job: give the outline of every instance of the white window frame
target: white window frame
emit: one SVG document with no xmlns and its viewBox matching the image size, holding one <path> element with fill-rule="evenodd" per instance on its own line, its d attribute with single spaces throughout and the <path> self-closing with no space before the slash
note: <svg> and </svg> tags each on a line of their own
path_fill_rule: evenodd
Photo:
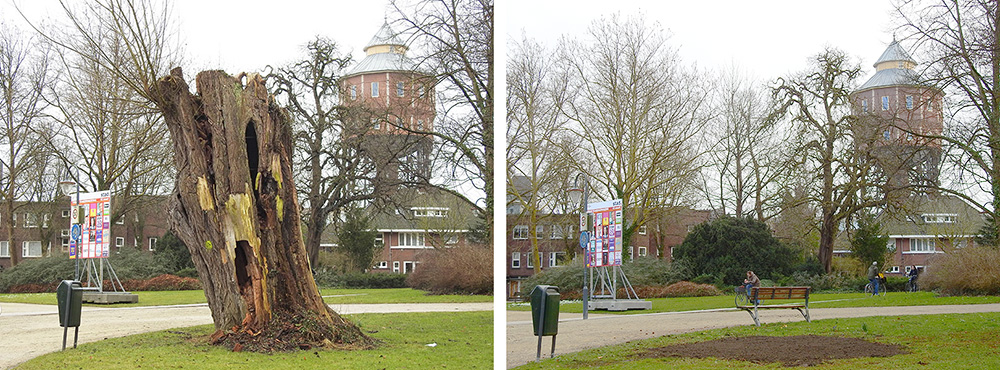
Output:
<svg viewBox="0 0 1000 370">
<path fill-rule="evenodd" d="M 422 119 L 418 119 L 417 122 L 417 130 L 419 131 L 423 131 L 424 129 L 424 122 Z"/>
<path fill-rule="evenodd" d="M 155 251 L 157 242 L 158 242 L 158 238 L 152 237 L 151 236 L 148 240 L 148 250 L 151 251 Z"/>
<path fill-rule="evenodd" d="M 527 225 L 515 225 L 512 231 L 512 240 L 524 240 L 528 239 L 529 235 L 529 230 Z"/>
<path fill-rule="evenodd" d="M 379 82 L 371 82 L 371 97 L 375 98 L 379 97 L 379 88 L 380 90 Z"/>
<path fill-rule="evenodd" d="M 891 266 L 890 273 L 899 273 L 900 271 L 900 270 L 899 266 L 893 265 L 895 266 Z"/>
<path fill-rule="evenodd" d="M 862 99 L 861 104 L 862 102 L 862 109 L 863 113 L 868 113 L 868 106 L 867 99 Z"/>
<path fill-rule="evenodd" d="M 907 95 L 905 98 L 906 104 L 906 108 L 912 110 L 914 107 L 914 103 L 913 96 L 911 95 Z"/>
<path fill-rule="evenodd" d="M 39 228 L 38 218 L 36 214 L 30 213 L 24 213 L 23 222 L 23 228 Z"/>
<path fill-rule="evenodd" d="M 42 257 L 43 255 L 42 245 L 41 241 L 22 241 L 22 258 L 31 258 Z M 37 255 L 31 253 L 31 246 L 37 242 L 37 251 L 38 251 Z"/>
<path fill-rule="evenodd" d="M 533 262 L 534 260 L 533 256 L 531 256 L 528 252 L 528 257 L 526 265 L 527 268 L 534 268 Z M 544 267 L 543 258 L 542 252 L 538 252 L 538 257 L 540 264 L 539 268 L 543 268 Z"/>
<path fill-rule="evenodd" d="M 0 258 L 9 258 L 10 256 L 9 246 L 8 241 L 4 240 L 0 242 Z"/>
<path fill-rule="evenodd" d="M 356 100 L 357 98 L 357 86 L 355 85 L 351 85 L 349 91 L 350 89 L 350 96 L 351 100 Z"/>
<path fill-rule="evenodd" d="M 521 267 L 521 253 L 519 252 L 512 252 L 511 255 L 511 268 L 516 269 L 520 269 Z"/>
<path fill-rule="evenodd" d="M 405 83 L 403 82 L 397 82 L 396 85 L 396 89 L 397 97 L 404 97 L 405 95 Z"/>
<path fill-rule="evenodd" d="M 946 223 L 951 224 L 957 222 L 958 214 L 924 214 L 920 216 L 925 223 Z"/>
<path fill-rule="evenodd" d="M 419 98 L 424 98 L 425 96 L 425 88 L 423 84 L 418 84 L 418 94 Z"/>
<path fill-rule="evenodd" d="M 549 259 L 549 267 L 555 267 L 559 266 L 558 262 L 560 258 L 558 257 L 561 255 L 565 255 L 565 252 L 550 252 Z"/>
<path fill-rule="evenodd" d="M 66 209 L 68 210 L 62 210 L 62 218 L 69 218 L 70 216 L 70 210 Z"/>
<path fill-rule="evenodd" d="M 936 243 L 935 238 L 910 238 L 910 253 L 932 253 L 936 252 Z"/>
<path fill-rule="evenodd" d="M 443 237 L 444 241 L 446 245 L 453 245 L 457 244 L 459 239 L 457 234 L 451 234 Z"/>
<path fill-rule="evenodd" d="M 544 225 L 540 224 L 538 224 L 535 229 L 536 239 L 542 239 L 544 235 Z"/>
<path fill-rule="evenodd" d="M 51 214 L 49 213 L 44 213 L 42 219 L 42 228 L 49 228 L 49 227 L 51 223 Z"/>
<path fill-rule="evenodd" d="M 638 249 L 637 256 L 643 257 L 647 256 L 647 251 L 648 251 L 647 247 L 641 246 L 639 246 Z"/>
<path fill-rule="evenodd" d="M 381 122 L 378 118 L 374 118 L 374 116 L 371 120 L 371 125 L 374 130 L 380 130 L 381 128 Z"/>
<path fill-rule="evenodd" d="M 887 96 L 882 96 L 882 110 L 885 111 L 889 109 L 889 97 Z"/>
<path fill-rule="evenodd" d="M 115 247 L 117 248 L 121 248 L 125 246 L 125 238 L 123 237 L 116 237 L 115 240 Z"/>
<path fill-rule="evenodd" d="M 393 261 L 393 272 L 395 273 L 399 273 L 400 271 L 400 262 L 398 261 Z"/>
<path fill-rule="evenodd" d="M 388 261 L 379 261 L 379 262 L 376 268 L 381 269 L 388 269 Z"/>
<path fill-rule="evenodd" d="M 122 214 L 115 222 L 115 224 L 122 225 L 125 223 L 125 214 Z"/>
<path fill-rule="evenodd" d="M 639 235 L 646 235 L 647 233 L 647 226 L 645 225 L 643 225 L 639 227 L 638 231 Z"/>
<path fill-rule="evenodd" d="M 71 233 L 71 230 L 69 229 L 61 229 L 60 232 L 60 236 L 63 237 L 69 237 Z"/>
<path fill-rule="evenodd" d="M 400 232 L 398 239 L 398 245 L 402 247 L 422 247 L 426 246 L 426 243 L 424 234 L 419 232 Z"/>
<path fill-rule="evenodd" d="M 375 245 L 377 245 L 381 242 L 384 247 L 384 234 L 380 232 L 379 232 L 377 233 L 376 234 L 374 240 Z"/>
<path fill-rule="evenodd" d="M 556 224 L 552 224 L 551 227 L 550 239 L 563 239 L 563 229 L 562 225 Z"/>
</svg>

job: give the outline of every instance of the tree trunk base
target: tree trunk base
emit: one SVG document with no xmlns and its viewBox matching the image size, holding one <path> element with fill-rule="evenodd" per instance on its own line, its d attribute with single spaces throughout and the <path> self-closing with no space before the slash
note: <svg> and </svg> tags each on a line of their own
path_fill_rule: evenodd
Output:
<svg viewBox="0 0 1000 370">
<path fill-rule="evenodd" d="M 377 347 L 378 341 L 364 334 L 359 327 L 341 318 L 332 325 L 324 325 L 323 320 L 316 315 L 311 313 L 304 314 L 276 314 L 264 329 L 257 331 L 236 327 L 224 331 L 220 330 L 215 332 L 209 339 L 212 344 L 223 346 L 237 352 L 245 351 L 262 353 L 285 352 L 318 348 L 325 349 L 350 350 L 363 350 Z"/>
</svg>

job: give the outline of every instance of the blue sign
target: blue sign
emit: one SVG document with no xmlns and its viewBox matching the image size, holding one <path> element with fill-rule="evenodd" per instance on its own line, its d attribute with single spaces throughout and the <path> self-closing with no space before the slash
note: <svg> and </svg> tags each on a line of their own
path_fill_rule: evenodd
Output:
<svg viewBox="0 0 1000 370">
<path fill-rule="evenodd" d="M 81 228 L 79 224 L 73 224 L 71 228 L 71 234 L 74 240 L 79 240 L 81 236 Z"/>
<path fill-rule="evenodd" d="M 586 231 L 582 231 L 580 234 L 580 247 L 585 249 L 586 247 L 589 243 L 589 233 Z"/>
</svg>

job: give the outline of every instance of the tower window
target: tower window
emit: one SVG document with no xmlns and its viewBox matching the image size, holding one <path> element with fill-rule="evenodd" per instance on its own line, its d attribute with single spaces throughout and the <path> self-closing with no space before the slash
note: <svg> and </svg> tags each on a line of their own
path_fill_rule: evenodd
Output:
<svg viewBox="0 0 1000 370">
<path fill-rule="evenodd" d="M 882 99 L 882 110 L 888 110 L 889 108 L 889 100 L 888 96 L 883 96 Z"/>
<path fill-rule="evenodd" d="M 403 82 L 398 82 L 396 85 L 396 92 L 398 97 L 403 97 L 404 95 L 404 88 L 405 86 Z"/>
<path fill-rule="evenodd" d="M 867 100 L 865 99 L 863 99 L 861 103 L 862 103 L 862 109 L 863 113 L 868 113 L 868 107 Z"/>
<path fill-rule="evenodd" d="M 352 100 L 356 100 L 357 96 L 357 86 L 355 85 L 351 85 L 350 88 L 350 97 Z"/>
<path fill-rule="evenodd" d="M 913 96 L 909 95 L 907 95 L 906 98 L 906 108 L 909 109 L 913 109 L 914 104 L 913 103 Z"/>
<path fill-rule="evenodd" d="M 883 137 L 885 140 L 889 140 L 891 139 L 891 135 L 889 130 L 885 130 L 883 133 Z"/>
<path fill-rule="evenodd" d="M 375 130 L 380 130 L 381 127 L 380 122 L 377 118 L 372 118 L 371 123 L 372 121 L 372 128 Z"/>
<path fill-rule="evenodd" d="M 425 94 L 424 86 L 423 84 L 419 84 L 418 87 L 418 96 L 421 98 L 423 98 Z"/>
<path fill-rule="evenodd" d="M 371 85 L 371 96 L 374 97 L 378 97 L 379 95 L 379 82 L 372 82 Z"/>
</svg>

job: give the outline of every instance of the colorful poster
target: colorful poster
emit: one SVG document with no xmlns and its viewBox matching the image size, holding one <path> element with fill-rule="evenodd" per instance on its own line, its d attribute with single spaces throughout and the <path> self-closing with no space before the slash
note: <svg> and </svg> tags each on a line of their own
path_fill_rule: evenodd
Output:
<svg viewBox="0 0 1000 370">
<path fill-rule="evenodd" d="M 585 259 L 588 263 L 588 267 L 617 266 L 621 265 L 622 246 L 622 224 L 625 220 L 622 216 L 622 199 L 588 204 L 587 212 L 593 216 L 593 237 Z"/>
<path fill-rule="evenodd" d="M 79 207 L 77 207 L 77 200 L 75 196 L 71 198 L 71 228 L 79 209 L 83 209 L 83 219 L 78 222 L 82 228 L 79 243 L 71 239 L 69 258 L 105 258 L 109 256 L 111 236 L 110 225 L 110 190 L 91 193 L 79 193 Z"/>
</svg>

